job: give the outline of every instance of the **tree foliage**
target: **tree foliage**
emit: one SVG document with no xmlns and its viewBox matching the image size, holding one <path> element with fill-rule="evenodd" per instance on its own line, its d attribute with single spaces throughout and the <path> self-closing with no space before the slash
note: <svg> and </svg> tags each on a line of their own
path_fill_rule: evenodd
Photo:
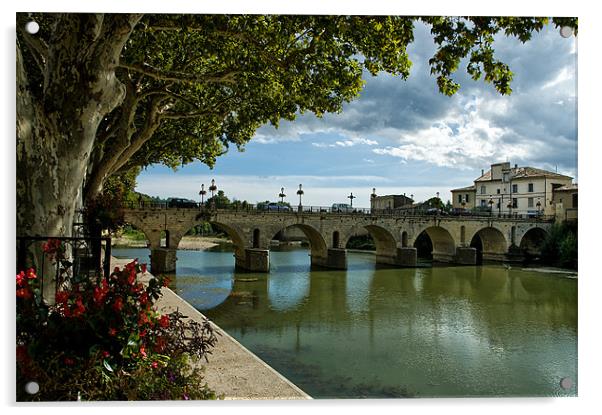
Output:
<svg viewBox="0 0 602 415">
<path fill-rule="evenodd" d="M 242 151 L 259 126 L 269 123 L 277 127 L 281 119 L 292 120 L 299 114 L 309 111 L 321 117 L 324 113 L 341 111 L 343 103 L 356 98 L 362 87 L 364 73 L 375 75 L 384 71 L 406 80 L 412 64 L 406 49 L 413 40 L 414 23 L 420 21 L 430 26 L 437 49 L 430 61 L 431 71 L 442 94 L 453 95 L 460 87 L 452 78 L 464 58 L 468 59 L 467 71 L 475 79 L 482 78 L 503 95 L 511 92 L 512 71 L 494 56 L 495 35 L 515 36 L 525 43 L 548 22 L 549 18 L 479 17 L 340 16 L 258 15 L 138 15 L 33 14 L 21 13 L 18 17 L 17 46 L 29 64 L 24 65 L 27 84 L 34 101 L 44 102 L 44 111 L 61 111 L 69 93 L 78 97 L 90 97 L 84 77 L 107 76 L 103 71 L 113 71 L 118 81 L 112 88 L 117 105 L 108 111 L 99 111 L 100 123 L 96 131 L 91 153 L 80 154 L 86 164 L 85 197 L 94 198 L 110 176 L 155 163 L 176 167 L 197 159 L 212 167 L 217 157 L 233 146 Z M 99 73 L 94 75 L 92 54 L 102 54 L 101 44 L 120 48 L 118 62 L 98 63 Z M 28 19 L 35 19 L 42 27 L 38 35 L 30 35 L 22 29 Z M 553 25 L 577 27 L 577 18 L 554 18 Z M 77 86 L 59 91 L 47 87 L 51 79 Z M 65 50 L 69 51 L 80 66 L 64 67 Z M 125 20 L 129 25 L 115 25 L 119 38 L 110 30 L 112 21 Z M 89 21 L 94 21 L 93 30 L 84 30 Z M 66 111 L 66 122 L 77 113 Z M 85 102 L 74 101 L 73 106 L 86 106 Z M 51 94 L 59 92 L 62 98 L 58 100 Z M 75 43 L 72 32 L 80 36 Z"/>
</svg>

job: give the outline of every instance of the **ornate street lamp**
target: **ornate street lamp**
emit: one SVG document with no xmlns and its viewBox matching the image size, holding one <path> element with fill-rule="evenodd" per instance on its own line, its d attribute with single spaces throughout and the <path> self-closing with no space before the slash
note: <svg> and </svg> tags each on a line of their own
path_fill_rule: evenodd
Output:
<svg viewBox="0 0 602 415">
<path fill-rule="evenodd" d="M 350 199 L 350 205 L 352 208 L 353 204 L 353 199 L 357 198 L 356 197 L 355 195 L 354 197 L 352 192 L 351 191 L 350 196 L 346 197 Z"/>
<path fill-rule="evenodd" d="M 215 199 L 214 195 L 216 190 L 217 190 L 217 186 L 215 185 L 215 181 L 213 178 L 211 181 L 211 185 L 209 188 L 210 193 L 211 191 L 212 199 L 211 197 L 212 203 L 212 208 L 215 208 L 216 202 L 215 204 Z"/>
<path fill-rule="evenodd" d="M 490 213 L 490 217 L 492 214 L 492 207 L 494 203 L 492 196 L 491 194 L 490 197 L 488 204 L 489 204 Z"/>
<path fill-rule="evenodd" d="M 199 194 L 201 197 L 201 205 L 205 204 L 204 203 L 204 197 L 207 192 L 204 188 L 204 184 L 201 184 L 201 191 L 200 189 Z"/>
<path fill-rule="evenodd" d="M 539 198 L 537 204 L 536 202 L 537 211 L 537 215 L 540 216 L 541 203 Z"/>
<path fill-rule="evenodd" d="M 304 191 L 302 189 L 302 184 L 299 184 L 299 188 L 297 192 L 296 192 L 299 196 L 299 207 L 298 209 L 301 213 L 302 209 L 302 196 L 304 193 Z"/>
<path fill-rule="evenodd" d="M 284 193 L 284 188 L 283 186 L 280 190 L 280 194 L 277 196 L 281 198 L 281 201 L 282 205 L 284 203 L 284 199 L 286 196 Z"/>
</svg>

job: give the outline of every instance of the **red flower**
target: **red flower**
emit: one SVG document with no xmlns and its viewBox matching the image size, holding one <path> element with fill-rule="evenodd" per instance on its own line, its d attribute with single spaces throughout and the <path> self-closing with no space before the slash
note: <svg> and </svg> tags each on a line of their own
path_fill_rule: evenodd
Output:
<svg viewBox="0 0 602 415">
<path fill-rule="evenodd" d="M 147 357 L 147 352 L 146 354 L 145 347 L 143 346 L 141 347 L 140 347 L 139 351 L 141 355 L 142 355 L 144 359 L 145 358 Z"/>
<path fill-rule="evenodd" d="M 16 291 L 16 295 L 19 299 L 20 298 L 28 299 L 32 297 L 32 293 L 30 289 L 28 288 L 21 288 L 17 290 Z"/>
<path fill-rule="evenodd" d="M 148 315 L 144 312 L 141 312 L 139 315 L 138 325 L 141 326 L 147 323 L 149 323 Z"/>
<path fill-rule="evenodd" d="M 27 278 L 30 279 L 36 279 L 37 277 L 33 268 L 29 268 L 27 272 Z"/>
<path fill-rule="evenodd" d="M 101 353 L 102 357 L 105 358 L 109 357 L 110 355 L 110 353 L 108 351 L 104 350 Z"/>
<path fill-rule="evenodd" d="M 120 312 L 122 310 L 123 306 L 123 298 L 118 296 L 115 300 L 112 307 L 116 312 Z"/>
<path fill-rule="evenodd" d="M 55 298 L 57 303 L 65 304 L 68 301 L 69 297 L 69 293 L 65 291 L 59 291 L 58 293 L 57 291 Z"/>
<path fill-rule="evenodd" d="M 65 364 L 70 366 L 74 364 L 75 362 L 72 358 L 66 357 L 65 356 L 64 361 Z"/>
<path fill-rule="evenodd" d="M 127 281 L 129 285 L 134 285 L 134 284 L 136 280 L 136 270 L 132 268 L 128 276 Z"/>
<path fill-rule="evenodd" d="M 169 318 L 167 315 L 162 315 L 160 319 L 159 320 L 159 325 L 163 328 L 168 328 L 170 323 Z"/>
<path fill-rule="evenodd" d="M 148 301 L 148 295 L 145 291 L 144 293 L 142 293 L 139 300 L 141 305 L 145 305 Z"/>
<path fill-rule="evenodd" d="M 86 310 L 86 309 L 82 301 L 81 295 L 80 297 L 79 295 L 75 302 L 75 308 L 72 312 L 73 317 L 78 317 L 82 315 Z"/>
<path fill-rule="evenodd" d="M 111 336 L 115 336 L 117 334 L 117 330 L 114 328 L 109 328 L 108 334 Z"/>
<path fill-rule="evenodd" d="M 155 343 L 153 349 L 155 352 L 162 353 L 164 350 L 166 345 L 166 341 L 164 337 L 160 336 L 157 336 L 155 340 Z"/>
<path fill-rule="evenodd" d="M 16 284 L 21 287 L 24 283 L 26 281 L 25 278 L 25 273 L 26 272 L 22 271 L 20 273 L 16 275 Z"/>
<path fill-rule="evenodd" d="M 147 334 L 147 330 L 145 329 L 139 333 L 140 338 L 141 337 L 145 337 Z"/>
<path fill-rule="evenodd" d="M 155 369 L 158 368 L 158 363 L 155 361 L 154 360 L 151 364 L 151 367 Z"/>
</svg>

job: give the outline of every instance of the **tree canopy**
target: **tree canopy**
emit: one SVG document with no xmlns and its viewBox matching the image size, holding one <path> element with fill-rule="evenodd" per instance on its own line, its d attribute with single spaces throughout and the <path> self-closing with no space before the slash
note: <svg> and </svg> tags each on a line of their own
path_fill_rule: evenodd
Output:
<svg viewBox="0 0 602 415">
<path fill-rule="evenodd" d="M 88 121 L 75 117 L 88 117 L 93 130 L 91 149 L 72 148 L 72 155 L 85 163 L 85 198 L 94 198 L 110 176 L 155 163 L 175 167 L 197 159 L 210 166 L 232 145 L 241 151 L 260 126 L 269 123 L 277 127 L 281 119 L 292 120 L 299 114 L 309 111 L 318 115 L 341 111 L 343 103 L 354 99 L 362 89 L 364 73 L 375 75 L 384 71 L 406 80 L 412 65 L 406 49 L 413 40 L 414 23 L 419 21 L 429 25 L 437 49 L 430 61 L 431 72 L 442 94 L 453 95 L 460 87 L 452 78 L 464 58 L 468 59 L 467 72 L 475 79 L 483 78 L 501 94 L 511 94 L 512 71 L 494 56 L 495 35 L 514 36 L 525 42 L 551 20 L 543 17 L 449 17 L 257 15 L 111 15 L 19 13 L 17 48 L 25 63 L 18 72 L 19 85 L 40 107 L 40 115 L 59 111 L 63 123 L 81 124 Z M 553 18 L 553 25 L 577 28 L 577 18 Z M 32 36 L 23 29 L 30 18 L 40 23 L 40 32 Z M 74 144 L 57 138 L 56 145 L 66 147 Z M 86 110 L 98 107 L 95 119 Z M 104 75 L 110 82 L 97 85 Z"/>
</svg>

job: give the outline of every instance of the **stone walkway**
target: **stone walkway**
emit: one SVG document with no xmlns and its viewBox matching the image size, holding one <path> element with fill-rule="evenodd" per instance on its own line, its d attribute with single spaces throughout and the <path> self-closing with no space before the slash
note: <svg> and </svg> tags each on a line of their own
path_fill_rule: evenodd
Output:
<svg viewBox="0 0 602 415">
<path fill-rule="evenodd" d="M 208 357 L 209 363 L 204 363 L 205 371 L 205 380 L 211 389 L 228 400 L 276 400 L 299 399 L 310 399 L 312 398 L 246 348 L 216 325 L 211 323 L 220 334 L 217 344 Z M 159 312 L 166 313 L 177 310 L 189 317 L 201 322 L 204 317 L 201 313 L 168 288 L 163 288 L 162 296 L 157 302 Z M 114 258 L 112 262 L 112 269 L 116 266 L 121 267 L 130 261 Z M 143 274 L 142 281 L 150 279 L 151 274 Z"/>
</svg>

